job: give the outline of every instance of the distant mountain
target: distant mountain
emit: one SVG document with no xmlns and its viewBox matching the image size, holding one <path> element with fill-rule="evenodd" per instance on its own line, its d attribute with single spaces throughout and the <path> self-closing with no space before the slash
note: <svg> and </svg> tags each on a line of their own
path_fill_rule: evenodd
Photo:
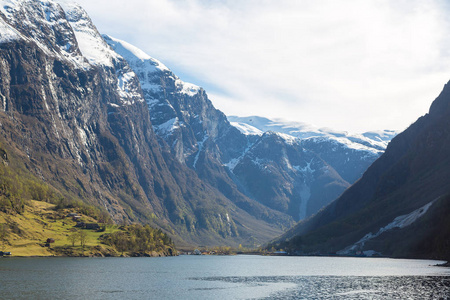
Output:
<svg viewBox="0 0 450 300">
<path fill-rule="evenodd" d="M 413 257 L 450 259 L 450 223 L 448 218 L 450 211 L 450 140 L 450 84 L 447 83 L 440 95 L 432 104 L 428 114 L 420 118 L 406 130 L 394 138 L 388 146 L 385 153 L 368 168 L 363 177 L 324 209 L 310 219 L 300 223 L 272 244 L 301 253 L 326 253 L 353 254 L 361 250 L 369 254 L 378 253 L 385 255 L 399 257 Z"/>
<path fill-rule="evenodd" d="M 303 148 L 300 140 L 288 139 L 282 134 L 271 132 L 267 132 L 262 135 L 244 154 L 227 165 L 230 170 L 237 179 L 246 189 L 249 195 L 269 207 L 293 216 L 296 220 L 303 219 L 316 212 L 322 207 L 340 195 L 349 185 L 339 174 L 316 153 Z"/>
<path fill-rule="evenodd" d="M 295 137 L 303 139 L 314 137 L 325 137 L 349 144 L 351 143 L 358 144 L 377 150 L 385 150 L 388 143 L 400 132 L 392 130 L 371 131 L 360 134 L 349 134 L 348 132 L 340 131 L 336 131 L 329 128 L 319 128 L 313 125 L 301 122 L 288 121 L 281 119 L 272 119 L 256 116 L 243 117 L 233 116 L 227 116 L 232 125 L 238 128 L 251 128 L 254 130 L 262 132 L 271 131 L 283 133 Z"/>
<path fill-rule="evenodd" d="M 272 188 L 277 189 L 283 187 L 282 181 L 286 179 L 294 185 L 303 186 L 302 196 L 298 196 L 298 192 L 289 192 L 289 197 L 279 196 L 287 194 L 279 190 L 274 197 L 279 201 L 284 198 L 284 206 L 300 207 L 300 214 L 297 220 L 310 216 L 337 197 L 351 184 L 361 177 L 368 166 L 382 154 L 391 137 L 397 133 L 390 131 L 366 133 L 362 135 L 353 135 L 343 132 L 336 132 L 329 129 L 318 129 L 305 123 L 277 121 L 255 116 L 249 117 L 241 117 L 229 116 L 230 123 L 246 135 L 255 135 L 265 137 L 262 132 L 271 133 L 276 133 L 279 139 L 283 140 L 287 148 L 291 149 L 289 153 L 296 151 L 298 156 L 302 153 L 314 153 L 315 158 L 308 158 L 301 164 L 305 166 L 313 161 L 324 165 L 316 168 L 331 170 L 325 174 L 330 178 L 324 181 L 324 173 L 318 177 L 310 177 L 311 173 L 320 174 L 301 168 L 296 170 L 296 173 L 303 173 L 302 177 L 310 178 L 309 182 L 303 179 L 281 176 L 279 181 Z M 249 151 L 237 160 L 246 161 L 246 166 L 236 169 L 237 162 L 233 161 L 228 165 L 234 173 L 239 172 L 238 177 L 247 184 L 254 194 L 259 194 L 267 200 L 269 193 L 259 193 L 257 185 L 249 183 L 253 180 L 258 180 L 259 176 L 247 176 L 245 170 L 250 170 L 249 161 L 259 161 L 263 160 L 274 161 L 270 156 L 255 156 L 253 151 Z M 296 164 L 286 154 L 286 149 L 283 153 L 277 153 L 284 158 L 276 164 L 281 167 Z M 278 149 L 276 143 L 271 146 L 265 145 L 273 153 Z M 248 155 L 252 155 L 252 159 L 242 159 Z M 291 201 L 297 197 L 300 201 Z M 363 136 L 367 134 L 370 138 Z M 335 183 L 331 186 L 329 182 Z"/>
</svg>

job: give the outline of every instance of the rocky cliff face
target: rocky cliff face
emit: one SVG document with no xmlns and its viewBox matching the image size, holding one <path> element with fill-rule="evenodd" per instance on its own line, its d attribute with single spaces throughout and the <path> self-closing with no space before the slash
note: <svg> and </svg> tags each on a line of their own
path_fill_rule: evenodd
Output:
<svg viewBox="0 0 450 300">
<path fill-rule="evenodd" d="M 0 2 L 0 125 L 1 143 L 33 173 L 69 199 L 80 199 L 106 209 L 116 222 L 152 222 L 175 236 L 175 240 L 205 244 L 258 243 L 280 232 L 281 225 L 273 225 L 249 215 L 211 186 L 198 178 L 197 174 L 182 164 L 169 153 L 167 144 L 154 133 L 147 104 L 137 76 L 126 60 L 112 50 L 99 34 L 84 10 L 78 6 L 63 2 L 59 4 L 54 1 L 4 1 Z"/>
<path fill-rule="evenodd" d="M 360 251 L 372 250 L 393 256 L 450 259 L 449 248 L 450 236 L 448 214 L 450 187 L 450 164 L 449 156 L 450 150 L 450 89 L 448 83 L 439 96 L 433 103 L 428 114 L 420 118 L 406 130 L 393 139 L 382 156 L 370 166 L 362 178 L 351 187 L 339 198 L 310 220 L 299 224 L 277 241 L 280 245 L 302 252 L 337 252 L 341 254 L 350 254 Z"/>
</svg>

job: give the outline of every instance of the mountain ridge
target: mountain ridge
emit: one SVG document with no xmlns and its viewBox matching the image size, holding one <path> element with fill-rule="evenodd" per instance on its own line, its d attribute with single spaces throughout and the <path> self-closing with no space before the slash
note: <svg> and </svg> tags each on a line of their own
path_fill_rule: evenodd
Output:
<svg viewBox="0 0 450 300">
<path fill-rule="evenodd" d="M 349 143 L 354 143 L 378 150 L 385 150 L 389 141 L 399 132 L 394 130 L 385 130 L 371 131 L 355 134 L 349 133 L 345 131 L 338 131 L 324 127 L 320 128 L 316 126 L 307 123 L 288 121 L 281 118 L 277 118 L 271 119 L 263 117 L 257 116 L 237 117 L 239 116 L 226 116 L 235 126 L 247 127 L 245 125 L 252 127 L 261 132 L 272 131 L 283 133 L 298 138 L 303 139 L 315 137 L 323 137 L 343 139 L 347 139 Z"/>
</svg>

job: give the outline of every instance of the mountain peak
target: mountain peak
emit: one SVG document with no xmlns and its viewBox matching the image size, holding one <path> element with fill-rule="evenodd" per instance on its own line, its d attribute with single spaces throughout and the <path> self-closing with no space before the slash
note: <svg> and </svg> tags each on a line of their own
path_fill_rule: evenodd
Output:
<svg viewBox="0 0 450 300">
<path fill-rule="evenodd" d="M 170 72 L 170 69 L 168 68 L 162 63 L 158 60 L 152 57 L 140 49 L 133 45 L 129 43 L 113 37 L 106 34 L 102 34 L 102 36 L 107 43 L 112 47 L 112 49 L 118 53 L 129 62 L 135 61 L 139 61 L 143 63 L 148 61 L 150 66 L 154 66 L 154 68 L 160 71 L 166 71 Z"/>
<path fill-rule="evenodd" d="M 43 1 L 36 1 L 26 0 L 22 1 L 14 0 L 0 0 L 0 13 L 5 17 L 0 23 L 2 28 L 0 41 L 3 42 L 20 39 L 29 42 L 34 42 L 45 53 L 54 57 L 58 57 L 69 62 L 76 68 L 87 68 L 88 66 L 78 47 L 77 39 L 73 30 L 66 17 L 66 14 L 62 8 L 57 2 L 49 0 Z"/>
<path fill-rule="evenodd" d="M 119 39 L 107 35 L 103 35 L 104 39 L 114 51 L 123 57 L 138 75 L 141 80 L 141 84 L 144 94 L 151 94 L 160 91 L 161 88 L 160 83 L 160 78 L 163 72 L 167 77 L 172 78 L 177 92 L 191 96 L 192 96 L 200 92 L 201 88 L 191 83 L 184 82 L 174 74 L 171 70 L 158 60 L 152 57 L 139 48 Z"/>
<path fill-rule="evenodd" d="M 115 60 L 119 59 L 118 55 L 111 49 L 102 37 L 85 10 L 79 5 L 69 1 L 64 1 L 58 0 L 58 2 L 63 8 L 66 14 L 66 17 L 74 31 L 80 49 L 84 57 L 93 65 L 102 65 L 110 67 L 113 67 Z"/>
</svg>

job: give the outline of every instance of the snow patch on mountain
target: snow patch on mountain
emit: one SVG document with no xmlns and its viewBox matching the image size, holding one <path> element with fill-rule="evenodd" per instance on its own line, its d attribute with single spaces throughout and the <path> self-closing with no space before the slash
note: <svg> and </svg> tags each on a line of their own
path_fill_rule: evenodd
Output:
<svg viewBox="0 0 450 300">
<path fill-rule="evenodd" d="M 302 167 L 300 166 L 293 166 L 293 169 L 297 171 L 298 172 L 305 174 L 311 174 L 315 172 L 315 169 L 311 168 L 311 165 L 313 161 L 312 158 L 310 162 L 306 162 L 306 166 Z"/>
<path fill-rule="evenodd" d="M 159 134 L 164 135 L 170 134 L 173 131 L 179 128 L 180 126 L 178 117 L 176 117 L 169 120 L 162 124 L 158 125 L 154 125 L 154 130 L 158 132 Z"/>
<path fill-rule="evenodd" d="M 10 25 L 5 22 L 1 17 L 0 19 L 0 43 L 6 43 L 17 40 L 22 39 L 26 39 L 19 32 Z"/>
<path fill-rule="evenodd" d="M 81 54 L 76 46 L 77 42 L 72 28 L 66 18 L 66 14 L 57 2 L 48 0 L 44 1 L 22 0 L 0 0 L 0 12 L 5 16 L 5 20 L 0 20 L 0 41 L 5 42 L 20 39 L 35 43 L 46 55 L 56 57 L 69 62 L 76 68 L 88 68 L 89 65 Z M 54 35 L 55 31 L 59 33 L 58 38 Z"/>
<path fill-rule="evenodd" d="M 293 145 L 298 142 L 298 139 L 291 135 L 283 133 L 277 132 L 275 132 L 275 134 L 284 140 L 287 144 L 292 145 Z"/>
<path fill-rule="evenodd" d="M 267 166 L 269 161 L 267 159 L 263 158 L 254 158 L 251 162 L 261 170 L 267 170 L 268 166 Z"/>
<path fill-rule="evenodd" d="M 230 122 L 231 125 L 235 127 L 242 133 L 245 135 L 259 135 L 259 136 L 263 134 L 263 131 L 260 130 L 248 124 L 239 122 Z"/>
<path fill-rule="evenodd" d="M 246 149 L 244 150 L 240 156 L 232 159 L 227 163 L 223 164 L 226 168 L 227 167 L 232 173 L 234 169 L 241 161 L 252 147 L 254 145 L 249 142 L 248 141 Z"/>
<path fill-rule="evenodd" d="M 118 54 L 111 49 L 99 33 L 86 12 L 82 7 L 77 4 L 70 1 L 58 0 L 59 3 L 63 8 L 66 14 L 67 19 L 72 27 L 75 33 L 79 48 L 83 55 L 88 60 L 90 64 L 97 65 L 101 65 L 110 67 L 114 67 L 114 59 L 119 59 Z"/>
<path fill-rule="evenodd" d="M 165 71 L 170 72 L 170 70 L 162 63 L 158 60 L 153 58 L 149 55 L 140 49 L 126 42 L 105 34 L 102 34 L 104 40 L 110 45 L 112 49 L 123 57 L 128 63 L 134 67 L 137 67 L 139 71 L 145 71 L 148 73 L 152 73 L 160 71 Z"/>
<path fill-rule="evenodd" d="M 412 224 L 424 215 L 437 199 L 436 199 L 408 214 L 399 216 L 395 218 L 392 222 L 385 226 L 381 228 L 374 234 L 371 232 L 367 234 L 362 238 L 354 244 L 336 253 L 342 255 L 348 254 L 356 250 L 359 250 L 363 248 L 365 243 L 366 242 L 381 235 L 383 233 L 387 231 L 391 230 L 395 228 L 403 228 L 408 226 Z"/>
<path fill-rule="evenodd" d="M 191 83 L 184 82 L 181 80 L 177 78 L 175 82 L 176 85 L 181 93 L 192 97 L 193 96 L 199 92 L 201 88 L 198 86 Z"/>
<path fill-rule="evenodd" d="M 203 146 L 204 142 L 210 137 L 207 135 L 205 135 L 202 141 L 197 142 L 198 150 L 194 160 L 193 167 L 196 168 L 197 163 L 202 150 L 203 150 Z"/>
<path fill-rule="evenodd" d="M 164 75 L 173 79 L 178 92 L 189 96 L 193 96 L 198 93 L 201 89 L 199 86 L 189 83 L 183 81 L 170 71 L 171 70 L 158 60 L 152 57 L 140 49 L 126 42 L 108 35 L 103 35 L 103 37 L 110 46 L 128 62 L 131 67 L 139 77 L 142 89 L 151 92 L 161 92 L 160 77 Z M 148 103 L 151 99 L 147 99 Z"/>
<path fill-rule="evenodd" d="M 147 71 L 153 72 L 158 70 L 161 71 L 170 71 L 165 65 L 158 60 L 153 58 L 149 55 L 140 49 L 132 45 L 127 42 L 120 40 L 105 34 L 102 35 L 105 40 L 112 48 L 112 49 L 118 53 L 129 62 L 139 63 L 145 65 Z"/>
<path fill-rule="evenodd" d="M 134 83 L 135 85 L 134 79 L 137 75 L 133 72 L 132 71 L 122 74 L 119 73 L 117 77 L 118 77 L 117 90 L 119 94 L 123 100 L 123 104 L 128 104 L 128 105 L 132 104 L 132 102 L 124 99 L 140 98 L 142 96 L 141 95 L 135 87 Z"/>
</svg>

